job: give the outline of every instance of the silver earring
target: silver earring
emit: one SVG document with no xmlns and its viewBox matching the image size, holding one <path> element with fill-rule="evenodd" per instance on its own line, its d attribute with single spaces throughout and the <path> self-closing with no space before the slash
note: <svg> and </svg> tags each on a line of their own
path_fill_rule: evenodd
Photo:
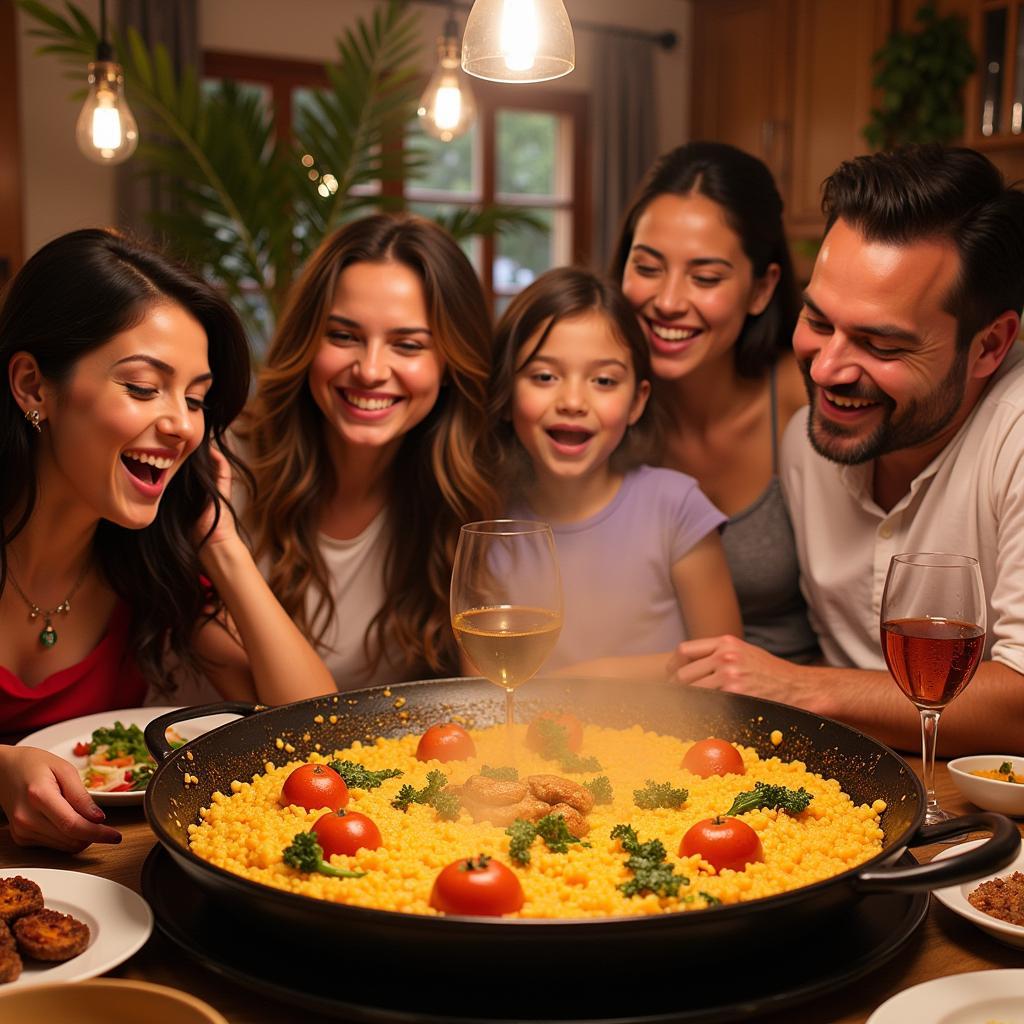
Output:
<svg viewBox="0 0 1024 1024">
<path fill-rule="evenodd" d="M 41 433 L 41 428 L 40 423 L 41 417 L 38 409 L 32 409 L 25 412 L 25 419 L 28 423 L 37 433 Z"/>
</svg>

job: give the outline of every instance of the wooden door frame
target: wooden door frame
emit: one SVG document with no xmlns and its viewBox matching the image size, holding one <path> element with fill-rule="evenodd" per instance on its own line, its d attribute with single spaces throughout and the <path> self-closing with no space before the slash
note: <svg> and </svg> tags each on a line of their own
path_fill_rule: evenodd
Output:
<svg viewBox="0 0 1024 1024">
<path fill-rule="evenodd" d="M 17 23 L 13 0 L 0 0 L 0 65 L 9 68 L 8 88 L 0 91 L 0 170 L 0 287 L 18 271 L 24 257 L 24 240 L 22 148 L 19 108 L 18 67 L 18 40 Z"/>
</svg>

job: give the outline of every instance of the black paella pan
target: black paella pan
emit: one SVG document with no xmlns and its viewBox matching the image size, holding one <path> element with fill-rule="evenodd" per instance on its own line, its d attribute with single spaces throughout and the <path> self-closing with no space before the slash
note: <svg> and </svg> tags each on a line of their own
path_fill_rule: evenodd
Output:
<svg viewBox="0 0 1024 1024">
<path fill-rule="evenodd" d="M 301 759 L 319 743 L 324 752 L 362 741 L 420 731 L 457 713 L 479 727 L 503 721 L 502 692 L 484 680 L 459 679 L 409 683 L 320 697 L 268 710 L 237 702 L 175 711 L 153 721 L 145 730 L 146 741 L 160 766 L 145 792 L 145 813 L 160 842 L 193 882 L 234 917 L 284 943 L 325 939 L 339 948 L 358 948 L 361 956 L 397 956 L 426 969 L 438 962 L 487 965 L 505 957 L 520 965 L 543 967 L 554 959 L 585 962 L 612 957 L 627 969 L 685 955 L 690 964 L 760 947 L 774 934 L 799 942 L 800 931 L 820 928 L 824 915 L 834 915 L 839 928 L 844 914 L 868 893 L 915 893 L 960 883 L 998 871 L 1016 857 L 1021 840 L 1017 827 L 1007 817 L 989 813 L 971 814 L 937 826 L 922 826 L 925 804 L 924 788 L 906 762 L 889 748 L 845 725 L 789 706 L 740 695 L 690 688 L 633 687 L 612 681 L 535 680 L 521 691 L 520 713 L 528 718 L 541 709 L 570 707 L 586 722 L 625 727 L 633 724 L 688 740 L 717 735 L 756 749 L 761 756 L 803 761 L 810 771 L 837 779 L 856 804 L 885 800 L 883 850 L 871 860 L 838 876 L 768 898 L 686 913 L 579 920 L 527 920 L 415 915 L 347 906 L 269 888 L 220 869 L 190 852 L 187 831 L 216 790 L 229 794 L 232 780 L 249 780 L 268 760 Z M 992 837 L 972 852 L 933 864 L 893 866 L 908 848 L 979 830 Z M 228 711 L 246 716 L 172 751 L 163 733 L 174 722 Z M 773 729 L 782 731 L 784 742 L 778 749 L 769 740 Z M 277 739 L 294 746 L 294 753 L 282 754 Z M 184 785 L 184 774 L 194 775 L 199 783 Z"/>
</svg>

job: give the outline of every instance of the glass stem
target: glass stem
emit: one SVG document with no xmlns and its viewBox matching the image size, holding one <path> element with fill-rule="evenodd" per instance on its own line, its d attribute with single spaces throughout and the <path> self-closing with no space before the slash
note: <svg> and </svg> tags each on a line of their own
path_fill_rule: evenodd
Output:
<svg viewBox="0 0 1024 1024">
<path fill-rule="evenodd" d="M 505 692 L 506 698 L 506 723 L 509 736 L 511 736 L 514 723 L 514 690 L 510 688 L 506 688 Z"/>
<path fill-rule="evenodd" d="M 939 813 L 939 808 L 935 793 L 935 766 L 937 733 L 940 714 L 939 710 L 930 710 L 920 709 L 922 736 L 922 755 L 924 780 L 926 791 L 926 814 Z"/>
</svg>

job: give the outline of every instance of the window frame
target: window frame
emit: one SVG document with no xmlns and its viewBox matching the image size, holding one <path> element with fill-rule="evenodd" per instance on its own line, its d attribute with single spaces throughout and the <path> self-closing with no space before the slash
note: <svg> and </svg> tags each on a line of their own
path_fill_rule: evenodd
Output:
<svg viewBox="0 0 1024 1024">
<path fill-rule="evenodd" d="M 535 111 L 561 115 L 565 140 L 571 144 L 571 167 L 567 170 L 569 187 L 566 198 L 516 196 L 503 198 L 502 204 L 570 210 L 570 261 L 588 265 L 591 258 L 591 223 L 589 101 L 585 92 L 507 85 L 471 79 L 477 110 L 477 125 L 481 158 L 479 199 L 469 202 L 446 196 L 407 195 L 404 181 L 383 181 L 381 193 L 399 201 L 491 206 L 498 202 L 496 156 L 496 122 L 498 110 Z M 277 139 L 287 139 L 292 133 L 292 94 L 296 88 L 325 88 L 329 81 L 321 63 L 206 49 L 202 55 L 202 77 L 228 79 L 262 85 L 269 89 L 274 115 L 274 132 Z M 490 235 L 479 238 L 481 255 L 479 273 L 491 307 L 496 298 L 493 281 L 495 237 Z"/>
</svg>

